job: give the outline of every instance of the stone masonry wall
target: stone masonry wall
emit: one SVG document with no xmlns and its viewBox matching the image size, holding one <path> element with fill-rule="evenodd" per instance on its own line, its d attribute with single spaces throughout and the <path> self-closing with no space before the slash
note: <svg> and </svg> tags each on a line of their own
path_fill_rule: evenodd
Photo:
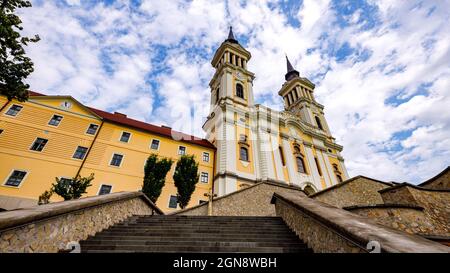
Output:
<svg viewBox="0 0 450 273">
<path fill-rule="evenodd" d="M 422 210 L 411 208 L 402 208 L 374 207 L 370 208 L 366 207 L 367 208 L 356 208 L 349 210 L 350 212 L 358 214 L 358 215 L 370 218 L 383 225 L 412 234 L 443 234 L 444 230 L 439 230 L 435 225 L 431 224 L 426 214 Z"/>
<path fill-rule="evenodd" d="M 271 198 L 275 192 L 283 193 L 288 192 L 299 195 L 306 196 L 302 191 L 294 188 L 289 188 L 286 186 L 279 186 L 267 183 L 262 183 L 255 185 L 219 198 L 213 201 L 213 216 L 276 216 L 275 206 L 270 203 Z M 208 215 L 208 203 L 203 203 L 205 204 L 176 213 L 182 215 Z"/>
<path fill-rule="evenodd" d="M 386 203 L 390 203 L 394 202 L 398 204 L 413 204 L 424 208 L 424 215 L 427 217 L 423 219 L 428 222 L 419 223 L 416 221 L 411 222 L 425 227 L 431 224 L 433 228 L 426 229 L 426 232 L 421 232 L 422 234 L 446 236 L 450 236 L 450 191 L 440 191 L 423 189 L 411 186 L 404 186 L 402 187 L 380 192 L 382 197 Z M 406 221 L 407 217 L 403 220 Z"/>
<path fill-rule="evenodd" d="M 446 168 L 442 173 L 443 174 L 439 174 L 435 177 L 426 182 L 423 183 L 422 187 L 430 189 L 450 189 L 450 167 Z"/>
<path fill-rule="evenodd" d="M 345 207 L 357 205 L 370 205 L 383 203 L 383 200 L 378 192 L 378 191 L 389 187 L 388 185 L 370 180 L 366 178 L 362 177 L 358 177 L 354 179 L 354 180 L 342 185 L 319 194 L 311 196 L 314 199 L 340 208 Z"/>
<path fill-rule="evenodd" d="M 147 215 L 152 214 L 152 210 L 147 203 L 140 197 L 130 199 L 115 201 L 64 214 L 40 221 L 33 222 L 4 230 L 0 230 L 0 252 L 57 252 L 65 248 L 69 242 L 83 240 L 92 235 L 106 228 L 127 218 L 132 215 Z M 13 211 L 5 213 L 15 213 Z"/>
</svg>

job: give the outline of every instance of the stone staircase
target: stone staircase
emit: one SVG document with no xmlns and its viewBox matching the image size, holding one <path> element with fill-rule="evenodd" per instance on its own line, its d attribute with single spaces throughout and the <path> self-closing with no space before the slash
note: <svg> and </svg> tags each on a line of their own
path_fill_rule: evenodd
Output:
<svg viewBox="0 0 450 273">
<path fill-rule="evenodd" d="M 288 227 L 280 217 L 215 216 L 171 216 L 158 215 L 154 216 L 133 216 L 122 222 L 100 232 L 80 242 L 82 252 L 169 252 L 180 253 L 184 252 L 197 253 L 201 252 L 216 253 L 224 252 L 233 253 L 289 253 L 312 252 Z"/>
</svg>

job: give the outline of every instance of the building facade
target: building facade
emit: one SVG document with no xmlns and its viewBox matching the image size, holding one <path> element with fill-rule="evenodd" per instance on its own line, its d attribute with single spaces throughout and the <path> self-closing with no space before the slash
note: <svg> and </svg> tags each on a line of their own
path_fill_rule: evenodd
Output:
<svg viewBox="0 0 450 273">
<path fill-rule="evenodd" d="M 284 111 L 277 111 L 255 103 L 253 93 L 253 82 L 255 75 L 247 69 L 247 64 L 251 57 L 251 53 L 241 46 L 234 37 L 231 27 L 229 35 L 216 51 L 211 63 L 216 71 L 210 83 L 211 93 L 210 113 L 203 127 L 207 135 L 207 139 L 217 148 L 215 167 L 214 190 L 219 196 L 233 192 L 258 181 L 276 182 L 298 186 L 308 193 L 312 193 L 334 185 L 348 178 L 341 152 L 343 147 L 337 144 L 331 134 L 323 112 L 324 107 L 314 99 L 314 84 L 299 74 L 292 66 L 287 58 L 287 72 L 284 83 L 278 93 L 284 100 Z"/>
<path fill-rule="evenodd" d="M 121 113 L 110 113 L 85 106 L 69 96 L 47 96 L 30 91 L 30 99 L 24 103 L 17 101 L 8 102 L 4 96 L 0 97 L 0 104 L 3 109 L 0 114 L 0 208 L 8 210 L 36 205 L 38 198 L 45 190 L 49 190 L 56 177 L 69 179 L 79 174 L 84 177 L 94 173 L 93 185 L 87 189 L 87 196 L 123 191 L 136 191 L 142 188 L 145 162 L 151 153 L 173 159 L 174 163 L 166 178 L 166 184 L 157 202 L 158 207 L 167 212 L 177 209 L 176 196 L 177 191 L 172 178 L 176 163 L 181 154 L 193 154 L 199 164 L 200 180 L 190 202 L 190 207 L 208 199 L 203 195 L 209 192 L 212 186 L 213 164 L 216 149 L 207 141 L 177 132 L 168 127 L 161 127 L 134 120 Z M 63 200 L 55 194 L 51 201 Z"/>
<path fill-rule="evenodd" d="M 220 197 L 258 182 L 264 181 L 299 187 L 309 194 L 327 188 L 347 179 L 348 175 L 341 155 L 342 147 L 336 143 L 331 134 L 323 112 L 324 107 L 314 99 L 314 84 L 299 74 L 287 60 L 287 72 L 284 83 L 278 93 L 284 100 L 285 111 L 277 111 L 255 103 L 252 88 L 255 75 L 246 68 L 252 55 L 238 43 L 230 29 L 229 36 L 216 51 L 211 63 L 216 70 L 210 82 L 211 92 L 210 112 L 203 127 L 207 139 L 201 139 L 177 132 L 166 126 L 157 126 L 128 118 L 125 114 L 107 112 L 85 106 L 70 96 L 48 96 L 32 92 L 27 102 L 7 101 L 6 97 L 0 97 L 0 191 L 0 209 L 11 209 L 35 205 L 39 196 L 55 182 L 55 177 L 69 179 L 77 175 L 86 176 L 95 173 L 93 184 L 88 190 L 87 196 L 123 191 L 141 190 L 146 159 L 152 153 L 175 160 L 182 154 L 194 154 L 199 164 L 200 180 L 190 202 L 189 208 L 209 199 L 204 195 L 212 190 Z M 166 212 L 177 209 L 176 190 L 172 178 L 176 163 L 166 177 L 166 184 L 156 205 Z M 55 195 L 51 201 L 62 200 Z"/>
</svg>

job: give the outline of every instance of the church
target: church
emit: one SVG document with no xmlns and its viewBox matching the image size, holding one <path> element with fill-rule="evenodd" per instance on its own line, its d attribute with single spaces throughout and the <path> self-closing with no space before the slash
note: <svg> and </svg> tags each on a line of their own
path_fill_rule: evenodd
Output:
<svg viewBox="0 0 450 273">
<path fill-rule="evenodd" d="M 254 74 L 246 68 L 251 58 L 251 54 L 236 39 L 230 27 L 228 38 L 220 46 L 215 53 L 211 63 L 216 71 L 210 82 L 211 94 L 210 113 L 203 127 L 208 139 L 217 148 L 216 157 L 215 192 L 219 196 L 230 193 L 257 181 L 272 181 L 297 186 L 310 194 L 340 183 L 348 178 L 343 158 L 340 153 L 344 147 L 337 144 L 331 133 L 324 115 L 324 106 L 316 101 L 314 95 L 315 85 L 306 78 L 300 76 L 286 57 L 287 67 L 284 83 L 278 92 L 284 102 L 284 111 L 279 112 L 254 102 L 253 88 Z"/>
</svg>

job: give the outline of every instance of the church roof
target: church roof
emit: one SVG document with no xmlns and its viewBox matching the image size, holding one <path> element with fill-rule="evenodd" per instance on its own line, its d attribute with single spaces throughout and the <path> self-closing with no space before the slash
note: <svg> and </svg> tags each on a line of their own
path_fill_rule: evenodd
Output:
<svg viewBox="0 0 450 273">
<path fill-rule="evenodd" d="M 299 77 L 300 75 L 300 73 L 296 70 L 294 68 L 290 62 L 287 56 L 286 55 L 287 69 L 287 73 L 285 75 L 285 80 L 288 81 L 296 77 Z"/>
<path fill-rule="evenodd" d="M 232 26 L 230 26 L 228 37 L 225 41 L 226 42 L 234 43 L 239 44 L 239 43 L 235 38 L 232 30 Z"/>
</svg>

